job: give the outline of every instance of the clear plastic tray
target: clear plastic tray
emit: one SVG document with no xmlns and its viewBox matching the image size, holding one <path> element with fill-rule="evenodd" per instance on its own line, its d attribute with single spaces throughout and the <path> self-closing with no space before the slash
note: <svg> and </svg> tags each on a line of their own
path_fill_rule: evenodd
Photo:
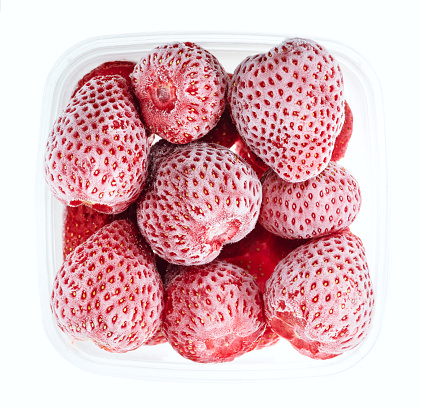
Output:
<svg viewBox="0 0 421 409">
<path fill-rule="evenodd" d="M 62 220 L 63 206 L 52 197 L 44 181 L 43 168 L 43 157 L 46 140 L 55 119 L 65 107 L 78 81 L 82 76 L 101 63 L 114 60 L 128 60 L 136 62 L 144 52 L 164 43 L 175 41 L 190 41 L 198 43 L 213 53 L 230 73 L 248 55 L 263 52 L 284 40 L 285 36 L 252 34 L 193 33 L 171 32 L 173 33 L 135 34 L 92 38 L 76 45 L 63 54 L 52 69 L 46 82 L 43 102 L 39 140 L 37 185 L 38 213 L 39 279 L 41 304 L 44 328 L 52 344 L 66 359 L 85 370 L 106 375 L 165 381 L 259 381 L 327 375 L 345 370 L 356 364 L 371 350 L 379 334 L 384 311 L 387 283 L 387 269 L 389 248 L 388 233 L 389 226 L 387 161 L 381 88 L 373 71 L 360 55 L 344 45 L 328 40 L 313 38 L 328 48 L 337 59 L 343 70 L 345 86 L 345 97 L 354 113 L 354 131 L 346 156 L 341 162 L 359 181 L 362 192 L 362 210 L 351 227 L 353 232 L 361 237 L 366 248 L 376 299 L 372 328 L 366 340 L 356 349 L 330 360 L 318 361 L 302 356 L 284 340 L 280 340 L 276 345 L 246 354 L 230 363 L 218 364 L 201 364 L 188 361 L 177 354 L 168 343 L 155 346 L 144 346 L 137 350 L 124 354 L 112 354 L 97 348 L 93 343 L 72 341 L 60 331 L 53 320 L 49 304 L 53 279 L 62 262 Z"/>
</svg>

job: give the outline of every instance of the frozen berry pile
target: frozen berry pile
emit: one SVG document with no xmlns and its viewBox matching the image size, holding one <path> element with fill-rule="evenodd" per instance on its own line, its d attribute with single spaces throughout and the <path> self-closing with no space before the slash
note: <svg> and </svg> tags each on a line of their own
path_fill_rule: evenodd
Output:
<svg viewBox="0 0 421 409">
<path fill-rule="evenodd" d="M 122 353 L 167 342 L 183 358 L 202 363 L 224 363 L 256 350 L 281 343 L 312 359 L 328 360 L 358 346 L 369 333 L 374 306 L 374 293 L 363 241 L 352 232 L 352 224 L 358 216 L 362 198 L 358 180 L 340 164 L 352 139 L 353 113 L 345 97 L 345 86 L 340 65 L 325 47 L 309 39 L 290 38 L 262 54 L 248 56 L 229 74 L 213 54 L 192 41 L 163 44 L 135 61 L 108 61 L 80 78 L 65 109 L 55 120 L 45 146 L 45 180 L 54 197 L 64 205 L 63 226 L 63 262 L 53 282 L 50 305 L 57 327 L 74 340 L 89 340 L 110 353 Z"/>
</svg>

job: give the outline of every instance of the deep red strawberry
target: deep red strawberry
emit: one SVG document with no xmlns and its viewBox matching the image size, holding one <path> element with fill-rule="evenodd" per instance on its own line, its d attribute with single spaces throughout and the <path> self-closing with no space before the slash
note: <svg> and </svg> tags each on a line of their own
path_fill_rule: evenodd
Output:
<svg viewBox="0 0 421 409">
<path fill-rule="evenodd" d="M 343 77 L 339 65 L 326 49 L 312 40 L 294 38 L 287 40 L 265 53 L 247 57 L 234 71 L 228 99 L 232 117 L 240 134 L 255 153 L 282 178 L 289 181 L 303 181 L 320 173 L 327 165 L 331 157 L 335 140 L 341 129 L 344 119 Z"/>
<path fill-rule="evenodd" d="M 86 83 L 94 77 L 98 76 L 113 75 L 119 75 L 126 79 L 130 85 L 131 81 L 130 76 L 136 64 L 130 61 L 122 61 L 118 60 L 116 61 L 112 61 L 106 62 L 96 67 L 85 75 L 79 80 L 76 88 L 72 96 Z"/>
<path fill-rule="evenodd" d="M 259 222 L 269 231 L 284 238 L 293 239 L 306 239 L 318 237 L 343 230 L 353 222 L 358 214 L 361 206 L 361 191 L 357 181 L 343 166 L 331 161 L 326 168 L 318 175 L 304 182 L 287 182 L 280 178 L 273 170 L 269 170 L 261 179 L 263 191 L 263 197 Z"/>
<path fill-rule="evenodd" d="M 135 109 L 128 82 L 119 76 L 96 77 L 84 84 L 71 100 L 65 110 L 54 123 L 53 129 L 48 139 L 45 156 L 45 173 L 47 183 L 55 197 L 65 205 L 74 206 L 84 204 L 104 213 L 116 213 L 124 211 L 139 195 L 146 179 L 149 144 L 142 124 Z"/>
<path fill-rule="evenodd" d="M 134 224 L 126 220 L 117 220 L 103 227 L 75 249 L 66 259 L 55 277 L 51 300 L 51 307 L 55 320 L 62 331 L 77 340 L 91 340 L 104 349 L 111 352 L 126 352 L 140 347 L 153 335 L 161 323 L 163 308 L 163 287 L 161 278 L 156 270 L 154 257 L 149 247 L 139 236 Z"/>
<path fill-rule="evenodd" d="M 262 292 L 264 292 L 267 279 L 270 277 L 278 263 L 295 248 L 304 243 L 304 240 L 291 240 L 285 239 L 271 233 L 258 223 L 248 235 L 238 242 L 225 245 L 217 259 L 219 259 L 241 267 L 253 276 Z"/>
<path fill-rule="evenodd" d="M 350 140 L 352 135 L 353 129 L 353 113 L 346 100 L 345 103 L 345 120 L 342 128 L 340 133 L 337 138 L 336 138 L 331 160 L 334 161 L 338 161 L 344 157 Z"/>
<path fill-rule="evenodd" d="M 268 323 L 276 333 L 285 338 L 302 354 L 315 359 L 329 359 L 348 351 L 360 344 L 364 339 L 369 331 L 374 305 L 373 285 L 370 276 L 364 247 L 360 239 L 351 233 L 339 233 L 310 241 L 294 250 L 280 262 L 269 280 L 264 294 L 265 312 Z"/>
<path fill-rule="evenodd" d="M 66 206 L 64 211 L 63 220 L 63 259 L 74 250 L 77 246 L 85 241 L 99 229 L 113 220 L 113 216 L 98 212 L 87 206 L 82 205 L 77 207 L 72 207 Z"/>
<path fill-rule="evenodd" d="M 230 150 L 219 145 L 195 142 L 185 145 L 178 145 L 165 156 L 165 160 L 157 160 L 150 173 L 150 182 L 138 201 L 138 225 L 143 235 L 158 255 L 173 264 L 204 264 L 216 258 L 224 244 L 240 240 L 254 228 L 259 214 L 261 199 L 261 184 L 251 167 Z"/>
<path fill-rule="evenodd" d="M 260 178 L 269 167 L 269 166 L 264 163 L 262 159 L 255 154 L 244 141 L 241 137 L 234 144 L 231 149 L 248 163 L 249 163 L 258 176 Z"/>
<path fill-rule="evenodd" d="M 141 117 L 148 132 L 157 134 L 161 137 L 173 143 L 182 144 L 196 140 L 208 133 L 218 122 L 225 108 L 228 79 L 226 72 L 217 59 L 209 52 L 196 44 L 188 42 L 184 43 L 178 42 L 160 46 L 152 50 L 140 59 L 135 68 L 132 75 L 132 83 L 140 105 Z"/>
<path fill-rule="evenodd" d="M 273 272 L 279 261 L 285 257 L 291 251 L 303 243 L 303 240 L 290 240 L 284 239 L 269 232 L 257 223 L 255 229 L 239 242 L 226 245 L 222 250 L 218 258 L 242 268 L 252 275 L 261 291 L 265 291 L 266 282 Z M 256 350 L 273 345 L 279 340 L 279 336 L 268 326 L 256 345 Z"/>
<path fill-rule="evenodd" d="M 253 349 L 258 338 L 266 328 L 263 313 L 262 295 L 253 278 L 241 268 L 221 261 L 214 261 L 204 266 L 187 266 L 179 267 L 180 273 L 171 279 L 166 290 L 163 330 L 166 335 L 168 341 L 175 350 L 184 357 L 193 361 L 205 363 L 215 362 L 228 362 Z"/>
<path fill-rule="evenodd" d="M 223 113 L 219 121 L 214 128 L 213 128 L 200 140 L 203 142 L 214 143 L 219 144 L 225 147 L 230 148 L 241 138 L 237 131 L 235 126 L 231 118 L 228 107 L 226 108 Z"/>
</svg>

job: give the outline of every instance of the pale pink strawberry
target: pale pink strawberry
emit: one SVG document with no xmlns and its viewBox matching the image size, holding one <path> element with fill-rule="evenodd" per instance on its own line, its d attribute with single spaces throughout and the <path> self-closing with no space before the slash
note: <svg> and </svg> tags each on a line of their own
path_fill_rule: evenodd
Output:
<svg viewBox="0 0 421 409">
<path fill-rule="evenodd" d="M 51 300 L 51 308 L 58 327 L 65 333 L 76 340 L 91 340 L 100 347 L 111 352 L 126 352 L 138 348 L 152 337 L 162 323 L 163 301 L 163 286 L 162 281 L 156 269 L 154 256 L 150 248 L 139 235 L 136 225 L 127 220 L 117 220 L 101 228 L 68 255 L 54 279 Z"/>
<path fill-rule="evenodd" d="M 257 340 L 264 330 L 266 326 L 263 313 L 262 295 L 254 279 L 242 269 L 229 263 L 218 261 L 214 261 L 208 264 L 200 266 L 179 266 L 179 273 L 170 280 L 166 291 L 163 330 L 171 346 L 182 356 L 192 361 L 206 363 L 229 362 L 254 348 Z"/>
<path fill-rule="evenodd" d="M 103 76 L 93 78 L 83 85 L 71 100 L 64 111 L 57 119 L 47 141 L 45 156 L 45 174 L 47 183 L 55 197 L 64 204 L 70 206 L 87 205 L 98 211 L 112 214 L 124 211 L 139 195 L 146 179 L 149 145 L 144 129 L 134 105 L 128 82 L 122 76 Z"/>
<path fill-rule="evenodd" d="M 170 263 L 183 265 L 190 264 L 204 264 L 216 258 L 224 244 L 240 240 L 254 228 L 258 218 L 261 202 L 261 184 L 251 167 L 230 150 L 219 145 L 200 142 L 195 142 L 185 145 L 178 145 L 164 157 L 156 152 L 157 161 L 152 165 L 147 189 L 140 196 L 138 204 L 138 225 L 143 235 L 156 253 Z"/>
<path fill-rule="evenodd" d="M 263 196 L 259 222 L 269 231 L 275 234 L 288 239 L 306 239 L 318 237 L 343 230 L 355 220 L 361 208 L 361 192 L 357 180 L 343 166 L 331 161 L 326 168 L 318 175 L 303 182 L 288 182 L 283 180 L 272 170 L 267 171 L 261 179 Z"/>
<path fill-rule="evenodd" d="M 257 155 L 281 177 L 289 181 L 303 181 L 315 176 L 325 168 L 330 160 L 334 146 L 335 140 L 341 129 L 344 121 L 344 109 L 343 78 L 341 68 L 329 52 L 321 45 L 311 40 L 293 38 L 285 41 L 265 53 L 247 57 L 234 71 L 228 99 L 232 117 L 240 134 L 253 151 Z"/>
<path fill-rule="evenodd" d="M 208 133 L 218 122 L 224 110 L 226 103 L 226 94 L 228 86 L 228 76 L 224 69 L 215 56 L 198 45 L 190 42 L 176 42 L 157 47 L 141 57 L 132 74 L 132 83 L 140 105 L 141 118 L 148 132 L 156 134 L 173 143 L 182 144 L 196 140 Z"/>
<path fill-rule="evenodd" d="M 335 234 L 312 240 L 294 250 L 279 263 L 267 284 L 264 295 L 265 311 L 267 321 L 274 331 L 286 339 L 302 354 L 315 359 L 329 359 L 352 349 L 361 343 L 369 332 L 374 306 L 373 284 L 370 277 L 364 246 L 359 238 L 353 234 L 347 232 Z"/>
</svg>

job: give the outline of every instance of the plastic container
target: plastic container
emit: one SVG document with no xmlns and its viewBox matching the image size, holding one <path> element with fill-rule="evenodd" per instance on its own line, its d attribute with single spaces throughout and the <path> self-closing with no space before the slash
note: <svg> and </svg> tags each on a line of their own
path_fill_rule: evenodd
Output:
<svg viewBox="0 0 421 409">
<path fill-rule="evenodd" d="M 46 185 L 43 174 L 43 157 L 46 140 L 55 119 L 65 107 L 79 79 L 93 68 L 106 61 L 119 60 L 137 61 L 143 53 L 159 45 L 174 41 L 193 41 L 212 52 L 230 73 L 248 55 L 266 51 L 287 37 L 280 35 L 203 33 L 175 33 L 136 34 L 93 38 L 78 44 L 64 53 L 52 69 L 45 86 L 39 141 L 37 186 L 39 225 L 39 277 L 41 306 L 45 330 L 52 344 L 66 359 L 85 370 L 107 375 L 165 381 L 258 381 L 326 375 L 342 371 L 356 364 L 371 350 L 379 334 L 384 310 L 386 296 L 388 255 L 389 251 L 388 232 L 389 223 L 387 161 L 381 89 L 374 73 L 361 56 L 351 49 L 335 42 L 317 38 L 313 38 L 330 50 L 342 67 L 345 85 L 345 97 L 354 113 L 354 131 L 346 156 L 341 162 L 359 181 L 362 193 L 362 209 L 351 229 L 362 239 L 366 249 L 376 298 L 375 309 L 371 330 L 365 341 L 357 348 L 331 360 L 316 361 L 301 355 L 291 347 L 287 341 L 281 339 L 276 345 L 246 354 L 230 363 L 218 364 L 201 364 L 188 361 L 177 354 L 168 343 L 155 346 L 144 346 L 135 351 L 123 354 L 113 354 L 100 349 L 90 342 L 74 342 L 60 331 L 53 320 L 49 304 L 53 279 L 62 262 L 62 220 L 63 206 L 53 198 Z"/>
</svg>

